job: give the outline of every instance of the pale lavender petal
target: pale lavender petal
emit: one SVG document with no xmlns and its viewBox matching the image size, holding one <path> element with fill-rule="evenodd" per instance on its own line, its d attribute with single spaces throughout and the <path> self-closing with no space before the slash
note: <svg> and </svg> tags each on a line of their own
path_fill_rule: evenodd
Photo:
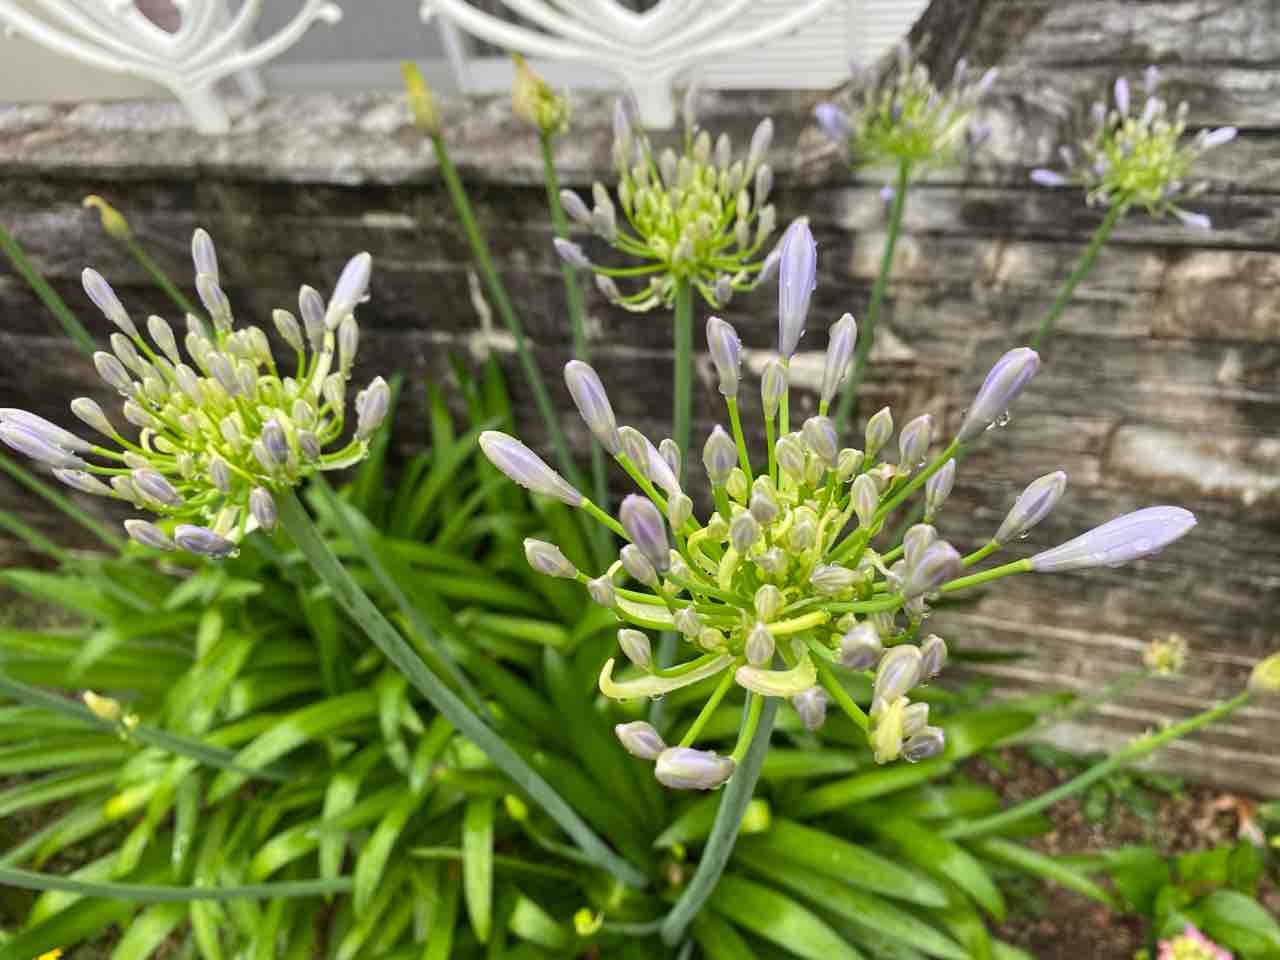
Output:
<svg viewBox="0 0 1280 960">
<path fill-rule="evenodd" d="M 1236 138 L 1238 132 L 1237 128 L 1228 126 L 1215 129 L 1207 133 L 1201 141 L 1202 148 L 1207 149 L 1223 145 L 1230 142 Z"/>
<path fill-rule="evenodd" d="M 710 751 L 702 751 L 691 748 L 673 747 L 665 750 L 657 757 L 655 775 L 661 784 L 674 789 L 690 789 L 709 790 L 720 786 L 732 776 L 736 765 L 730 757 L 724 757 Z"/>
<path fill-rule="evenodd" d="M 1034 572 L 1057 572 L 1103 566 L 1114 567 L 1156 553 L 1191 530 L 1197 524 L 1194 515 L 1185 509 L 1172 506 L 1155 506 L 1121 516 L 1059 546 L 1036 555 L 1029 561 Z"/>
<path fill-rule="evenodd" d="M 1186 210 L 1178 208 L 1174 208 L 1173 213 L 1178 220 L 1185 225 L 1193 228 L 1207 231 L 1212 229 L 1212 223 L 1210 218 L 1205 214 Z"/>
<path fill-rule="evenodd" d="M 935 591 L 944 583 L 959 576 L 961 569 L 961 559 L 954 547 L 945 541 L 938 540 L 932 543 L 925 549 L 918 562 L 907 572 L 903 587 L 903 593 L 906 598 L 911 599 Z"/>
<path fill-rule="evenodd" d="M 803 333 L 811 297 L 816 285 L 816 246 L 806 218 L 798 218 L 788 228 L 781 242 L 781 260 L 779 268 L 779 354 L 789 359 L 795 351 Z"/>
<path fill-rule="evenodd" d="M 582 361 L 574 360 L 566 364 L 564 372 L 565 381 L 580 415 L 593 434 L 610 455 L 617 455 L 622 448 L 615 417 L 606 391 L 598 375 L 590 365 Z"/>
<path fill-rule="evenodd" d="M 1057 471 L 1036 479 L 1019 495 L 993 539 L 995 543 L 1006 544 L 1013 540 L 1024 536 L 1051 512 L 1064 494 L 1067 483 L 1066 472 Z"/>
<path fill-rule="evenodd" d="M 737 397 L 740 379 L 741 341 L 732 325 L 718 317 L 712 317 L 707 320 L 706 333 L 708 349 L 719 378 L 719 389 L 724 397 Z"/>
<path fill-rule="evenodd" d="M 825 102 L 817 105 L 814 111 L 815 119 L 826 136 L 839 146 L 844 147 L 848 144 L 850 132 L 849 119 L 846 113 L 833 103 Z"/>
<path fill-rule="evenodd" d="M 1050 170 L 1042 168 L 1038 168 L 1031 171 L 1030 178 L 1036 184 L 1047 187 L 1059 187 L 1069 185 L 1068 179 L 1060 174 Z"/>
<path fill-rule="evenodd" d="M 857 340 L 857 325 L 852 315 L 846 313 L 830 328 L 828 346 L 825 361 L 820 394 L 821 404 L 825 406 L 832 402 L 840 385 L 848 375 L 850 362 Z"/>
<path fill-rule="evenodd" d="M 1022 347 L 1009 351 L 1000 358 L 989 373 L 970 407 L 957 436 L 962 443 L 973 440 L 1006 413 L 1039 369 L 1039 356 L 1033 349 Z"/>
<path fill-rule="evenodd" d="M 1122 76 L 1117 78 L 1114 84 L 1114 98 L 1117 109 L 1120 115 L 1124 117 L 1128 115 L 1130 108 L 1130 95 L 1129 86 L 1126 78 Z"/>
<path fill-rule="evenodd" d="M 660 511 L 649 498 L 632 494 L 623 499 L 619 516 L 624 529 L 633 543 L 644 555 L 658 572 L 665 572 L 669 569 L 671 552 L 664 520 Z"/>
<path fill-rule="evenodd" d="M 522 442 L 506 434 L 496 431 L 486 431 L 479 437 L 479 443 L 487 458 L 510 479 L 533 492 L 553 497 L 573 507 L 581 506 L 584 497 Z"/>
</svg>

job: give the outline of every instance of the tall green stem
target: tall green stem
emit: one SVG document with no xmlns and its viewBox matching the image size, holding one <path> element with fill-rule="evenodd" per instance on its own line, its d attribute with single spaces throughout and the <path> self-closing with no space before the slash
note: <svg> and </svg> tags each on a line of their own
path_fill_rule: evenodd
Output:
<svg viewBox="0 0 1280 960">
<path fill-rule="evenodd" d="M 152 279 L 178 308 L 186 314 L 193 314 L 197 315 L 201 313 L 170 279 L 167 275 L 146 252 L 133 236 L 129 235 L 124 240 L 125 245 L 133 257 Z"/>
<path fill-rule="evenodd" d="M 566 304 L 571 326 L 575 359 L 590 363 L 590 351 L 586 335 L 583 297 L 576 268 L 562 260 L 560 266 L 565 289 Z M 540 131 L 540 144 L 548 206 L 555 234 L 564 240 L 569 238 L 569 224 L 560 199 L 560 184 L 555 166 L 551 135 Z M 608 511 L 608 496 L 604 452 L 599 443 L 591 443 L 591 498 L 604 510 Z M 610 537 L 602 528 L 593 526 L 591 540 L 597 563 L 604 565 Z"/>
<path fill-rule="evenodd" d="M 1119 768 L 1146 756 L 1170 741 L 1179 738 L 1228 715 L 1249 701 L 1250 693 L 1246 691 L 1231 699 L 1180 723 L 1137 740 L 1124 749 L 1056 788 L 996 814 L 974 820 L 956 823 L 942 831 L 941 836 L 950 839 L 992 833 L 1038 812 L 1067 797 L 1077 793 Z"/>
<path fill-rule="evenodd" d="M 663 923 L 661 929 L 662 939 L 670 947 L 681 941 L 688 926 L 715 888 L 731 855 L 744 812 L 751 799 L 767 752 L 779 700 L 773 697 L 763 698 L 763 704 L 758 704 L 759 695 L 749 693 L 744 708 L 743 730 L 747 731 L 754 713 L 757 720 L 754 731 L 748 733 L 750 745 L 724 791 L 713 827 L 704 849 L 696 872 Z"/>
<path fill-rule="evenodd" d="M 1126 204 L 1118 203 L 1110 207 L 1103 222 L 1095 231 L 1087 247 L 1060 290 L 1056 299 L 1042 320 L 1035 334 L 1030 341 L 1030 346 L 1038 350 L 1045 339 L 1050 333 L 1070 300 L 1076 288 L 1093 266 L 1102 247 L 1119 221 L 1124 215 L 1127 209 Z"/>
<path fill-rule="evenodd" d="M 552 445 L 561 471 L 571 484 L 582 488 L 582 477 L 571 457 L 566 439 L 545 384 L 526 341 L 522 323 L 514 309 L 494 263 L 486 241 L 480 232 L 470 203 L 444 141 L 438 133 L 430 136 L 443 180 L 493 305 L 513 338 L 519 362 Z"/>
<path fill-rule="evenodd" d="M 642 886 L 647 882 L 643 874 L 608 848 L 550 785 L 497 734 L 478 717 L 430 669 L 390 623 L 349 574 L 319 534 L 301 502 L 291 489 L 277 496 L 279 518 L 283 528 L 356 625 L 456 729 L 480 748 L 507 776 L 565 830 L 589 860 L 629 885 Z"/>
<path fill-rule="evenodd" d="M 836 429 L 841 432 L 856 413 L 858 393 L 874 342 L 876 328 L 893 262 L 894 254 L 902 220 L 907 192 L 910 184 L 911 162 L 903 159 L 899 165 L 897 179 L 889 217 L 888 230 L 879 271 L 874 282 L 867 313 L 859 331 L 858 344 L 851 373 L 844 385 L 836 419 Z"/>
<path fill-rule="evenodd" d="M 48 309 L 57 317 L 70 340 L 83 352 L 91 355 L 97 348 L 92 336 L 43 277 L 29 261 L 21 247 L 5 228 L 0 225 L 0 247 L 10 260 L 18 273 L 28 284 Z"/>
<path fill-rule="evenodd" d="M 687 280 L 676 280 L 673 325 L 674 355 L 673 383 L 674 387 L 673 439 L 682 452 L 681 477 L 682 484 L 691 453 L 690 446 L 692 356 L 692 287 Z"/>
</svg>

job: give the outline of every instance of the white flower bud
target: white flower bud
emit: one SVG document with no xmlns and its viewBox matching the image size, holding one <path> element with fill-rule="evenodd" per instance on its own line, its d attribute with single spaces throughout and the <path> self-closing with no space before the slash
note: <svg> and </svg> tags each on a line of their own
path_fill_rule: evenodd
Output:
<svg viewBox="0 0 1280 960">
<path fill-rule="evenodd" d="M 517 439 L 497 431 L 485 431 L 480 435 L 479 443 L 486 457 L 501 471 L 516 483 L 534 492 L 556 498 L 570 506 L 577 507 L 582 504 L 584 497 L 531 450 Z"/>
<path fill-rule="evenodd" d="M 623 567 L 630 576 L 638 582 L 655 589 L 658 584 L 657 573 L 649 559 L 633 544 L 627 544 L 620 550 L 620 556 Z"/>
<path fill-rule="evenodd" d="M 758 623 L 753 626 L 746 639 L 744 652 L 748 662 L 754 666 L 766 666 L 772 662 L 775 650 L 775 640 L 763 623 Z"/>
<path fill-rule="evenodd" d="M 719 378 L 719 391 L 726 397 L 737 397 L 740 377 L 741 349 L 741 341 L 732 325 L 717 317 L 712 317 L 707 320 L 706 334 L 709 351 Z"/>
<path fill-rule="evenodd" d="M 764 584 L 756 590 L 753 600 L 754 609 L 759 620 L 766 623 L 774 620 L 784 605 L 784 598 L 780 589 L 772 584 Z"/>
<path fill-rule="evenodd" d="M 956 460 L 948 459 L 939 470 L 930 477 L 925 486 L 925 507 L 924 518 L 926 522 L 932 522 L 950 494 L 954 484 L 956 469 Z"/>
<path fill-rule="evenodd" d="M 899 436 L 899 448 L 900 454 L 899 467 L 904 474 L 908 474 L 923 465 L 932 439 L 932 418 L 928 413 L 909 421 L 902 429 Z"/>
<path fill-rule="evenodd" d="M 853 670 L 865 670 L 870 669 L 878 664 L 884 652 L 884 648 L 877 630 L 873 624 L 864 621 L 855 625 L 842 636 L 839 645 L 839 659 L 842 665 Z"/>
<path fill-rule="evenodd" d="M 830 329 L 828 346 L 825 361 L 820 394 L 820 401 L 824 408 L 833 401 L 841 383 L 845 380 L 850 371 L 850 363 L 857 340 L 857 326 L 852 314 L 845 313 Z"/>
<path fill-rule="evenodd" d="M 178 547 L 187 551 L 215 559 L 219 559 L 235 555 L 237 551 L 236 544 L 206 528 L 187 524 L 180 524 L 175 529 L 173 538 Z"/>
<path fill-rule="evenodd" d="M 737 460 L 736 446 L 726 431 L 717 424 L 705 443 L 703 453 L 703 463 L 713 487 L 724 486 Z"/>
<path fill-rule="evenodd" d="M 1020 494 L 992 540 L 1002 545 L 1024 536 L 1051 512 L 1064 494 L 1067 483 L 1067 475 L 1060 470 L 1036 479 Z"/>
<path fill-rule="evenodd" d="M 825 690 L 819 686 L 813 686 L 791 698 L 791 704 L 798 714 L 805 729 L 812 732 L 821 728 L 825 722 L 828 702 L 828 696 Z"/>
<path fill-rule="evenodd" d="M 594 369 L 584 362 L 576 360 L 568 362 L 564 369 L 564 379 L 580 415 L 596 438 L 610 455 L 617 455 L 622 448 L 615 417 L 605 389 Z M 636 464 L 638 469 L 647 469 L 647 455 Z"/>
<path fill-rule="evenodd" d="M 645 760 L 655 760 L 667 748 L 665 743 L 654 727 L 642 720 L 629 723 L 615 725 L 615 733 L 625 750 L 632 755 Z"/>
<path fill-rule="evenodd" d="M 630 661 L 641 669 L 647 672 L 652 670 L 652 655 L 651 642 L 647 635 L 640 631 L 632 629 L 619 629 L 618 634 L 618 640 L 620 648 Z"/>
<path fill-rule="evenodd" d="M 876 455 L 888 441 L 893 432 L 893 418 L 890 408 L 884 407 L 869 419 L 865 431 L 865 456 L 870 459 L 874 459 Z"/>
<path fill-rule="evenodd" d="M 873 687 L 874 696 L 887 702 L 892 703 L 904 696 L 921 681 L 922 657 L 919 648 L 908 644 L 888 648 L 879 663 Z"/>
<path fill-rule="evenodd" d="M 526 538 L 523 542 L 526 560 L 534 570 L 544 575 L 557 578 L 575 579 L 578 573 L 577 569 L 565 556 L 558 546 L 535 538 Z"/>
<path fill-rule="evenodd" d="M 82 286 L 92 301 L 108 320 L 114 324 L 129 337 L 138 337 L 138 331 L 111 286 L 97 271 L 86 268 L 82 273 Z"/>
<path fill-rule="evenodd" d="M 733 774 L 736 766 L 732 758 L 721 756 L 713 752 L 680 747 L 669 747 L 657 757 L 655 775 L 659 782 L 672 789 L 691 789 L 708 790 L 717 788 L 726 782 Z"/>
<path fill-rule="evenodd" d="M 787 389 L 787 370 L 783 363 L 777 358 L 772 358 L 765 366 L 762 374 L 761 389 L 763 411 L 766 417 L 771 419 L 777 415 L 781 400 Z"/>
<path fill-rule="evenodd" d="M 805 421 L 802 430 L 803 439 L 809 450 L 828 468 L 835 467 L 838 450 L 838 439 L 833 421 L 825 416 L 814 416 Z"/>
</svg>

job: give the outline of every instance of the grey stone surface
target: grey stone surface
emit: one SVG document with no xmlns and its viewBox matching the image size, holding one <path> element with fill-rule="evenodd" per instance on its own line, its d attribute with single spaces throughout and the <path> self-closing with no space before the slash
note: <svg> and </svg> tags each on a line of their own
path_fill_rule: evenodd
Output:
<svg viewBox="0 0 1280 960">
<path fill-rule="evenodd" d="M 1120 69 L 1134 78 L 1150 60 L 1160 62 L 1175 96 L 1189 99 L 1191 125 L 1240 124 L 1241 140 L 1205 159 L 1212 234 L 1133 215 L 1119 230 L 1061 321 L 1041 374 L 1005 427 L 963 466 L 941 531 L 963 548 L 981 544 L 1025 483 L 1052 469 L 1067 469 L 1072 483 L 1059 510 L 1011 554 L 1029 554 L 1131 508 L 1160 501 L 1187 505 L 1201 520 L 1190 538 L 1131 568 L 1006 581 L 969 606 L 939 612 L 930 626 L 968 646 L 1025 651 L 1026 658 L 992 669 L 1002 693 L 1063 687 L 1089 691 L 1134 668 L 1146 641 L 1176 631 L 1193 647 L 1188 679 L 1153 684 L 1066 733 L 1074 746 L 1101 749 L 1237 691 L 1254 660 L 1280 644 L 1280 289 L 1280 14 L 1272 0 L 935 0 L 913 36 L 936 72 L 948 72 L 959 55 L 1004 70 L 982 114 L 994 131 L 988 150 L 966 167 L 933 176 L 912 193 L 862 410 L 892 402 L 900 420 L 927 409 L 953 427 L 992 359 L 1032 331 L 1100 218 L 1074 191 L 1043 191 L 1026 183 L 1029 167 L 1048 161 Z M 85 193 L 102 193 L 128 215 L 142 241 L 166 270 L 185 278 L 189 230 L 203 223 L 218 240 L 229 294 L 241 315 L 265 318 L 272 307 L 291 304 L 302 281 L 325 287 L 351 252 L 369 248 L 377 263 L 357 378 L 400 369 L 412 389 L 396 438 L 406 452 L 421 440 L 421 421 L 411 412 L 427 381 L 447 379 L 446 351 L 496 352 L 511 374 L 523 434 L 537 442 L 541 434 L 504 332 L 483 329 L 470 293 L 467 252 L 427 148 L 410 126 L 402 98 L 371 96 L 280 98 L 236 107 L 233 132 L 214 141 L 189 133 L 177 106 L 126 104 L 0 108 L 0 217 L 71 305 L 101 334 L 76 279 L 85 262 L 104 271 L 136 314 L 174 311 L 79 205 Z M 806 119 L 816 94 L 719 94 L 705 99 L 704 125 L 744 141 L 761 112 L 776 115 L 779 214 L 810 216 L 820 244 L 820 280 L 804 350 L 822 351 L 826 326 L 846 310 L 862 315 L 877 268 L 885 226 L 878 179 L 851 179 Z M 570 344 L 558 267 L 551 252 L 535 138 L 512 121 L 503 99 L 443 103 L 449 139 L 557 403 L 572 410 L 557 376 Z M 0 399 L 63 419 L 67 398 L 97 388 L 88 365 L 60 339 L 55 323 L 5 264 L 0 271 Z M 586 297 L 594 351 L 621 418 L 657 437 L 668 431 L 670 332 L 666 314 L 635 316 L 612 309 L 591 290 Z M 1270 746 L 1280 709 L 1261 703 L 1165 754 L 1166 763 L 1229 783 L 1280 794 L 1280 757 Z M 575 103 L 575 133 L 556 148 L 562 177 L 579 188 L 607 172 L 608 104 L 587 97 Z M 754 350 L 766 351 L 774 338 L 773 296 L 761 291 L 724 311 Z M 700 357 L 694 428 L 700 438 L 721 415 L 706 357 Z M 47 532 L 70 536 L 39 505 L 0 477 L 0 508 L 22 510 Z M 587 431 L 567 415 L 570 440 L 585 454 Z M 802 387 L 795 408 L 808 413 L 816 398 Z M 759 412 L 753 389 L 743 403 L 748 424 Z"/>
</svg>

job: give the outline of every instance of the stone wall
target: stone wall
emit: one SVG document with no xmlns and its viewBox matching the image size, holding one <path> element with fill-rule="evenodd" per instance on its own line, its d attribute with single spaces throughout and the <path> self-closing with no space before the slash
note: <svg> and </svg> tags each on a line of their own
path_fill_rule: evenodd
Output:
<svg viewBox="0 0 1280 960">
<path fill-rule="evenodd" d="M 1007 346 L 1025 341 L 1100 218 L 1075 193 L 1031 188 L 1026 171 L 1049 159 L 1120 69 L 1134 79 L 1148 62 L 1160 63 L 1173 97 L 1189 100 L 1193 126 L 1238 125 L 1241 139 L 1205 160 L 1212 234 L 1135 216 L 1122 225 L 1061 322 L 1042 372 L 1006 427 L 964 464 L 941 531 L 963 548 L 982 543 L 1026 481 L 1061 466 L 1072 480 L 1059 511 L 1011 554 L 1027 554 L 1138 505 L 1167 501 L 1188 506 L 1201 520 L 1193 535 L 1150 561 L 1119 570 L 1006 581 L 971 606 L 939 613 L 930 626 L 971 646 L 1025 650 L 1027 658 L 990 669 L 1001 692 L 1067 687 L 1088 692 L 1133 669 L 1147 640 L 1177 631 L 1193 645 L 1187 679 L 1154 684 L 1060 734 L 1073 746 L 1099 750 L 1237 691 L 1255 659 L 1277 646 L 1280 611 L 1280 216 L 1280 15 L 1271 0 L 936 0 L 912 36 L 936 71 L 948 72 L 958 55 L 1003 69 L 985 112 L 994 132 L 987 151 L 970 167 L 933 178 L 912 193 L 862 410 L 892 402 L 900 420 L 927 409 L 952 426 L 990 363 Z M 102 193 L 124 211 L 155 258 L 182 277 L 189 231 L 201 223 L 217 238 L 232 301 L 244 317 L 292 303 L 301 281 L 324 287 L 351 252 L 368 248 L 376 260 L 372 302 L 362 312 L 363 375 L 396 368 L 414 385 L 446 376 L 446 350 L 497 351 L 510 370 L 526 437 L 540 433 L 504 334 L 493 331 L 471 292 L 465 244 L 403 100 L 372 97 L 279 99 L 242 109 L 230 136 L 210 141 L 187 132 L 176 106 L 0 107 L 0 216 L 66 298 L 100 334 L 76 279 L 85 262 L 107 274 L 135 313 L 174 313 L 78 204 L 85 193 Z M 820 278 L 806 350 L 823 350 L 826 325 L 846 309 L 861 315 L 878 264 L 885 224 L 878 182 L 850 180 L 806 120 L 815 96 L 729 95 L 706 99 L 703 124 L 743 141 L 761 112 L 774 113 L 781 219 L 807 213 L 820 243 Z M 446 103 L 449 136 L 542 367 L 562 408 L 571 409 L 557 376 L 570 344 L 533 137 L 511 123 L 505 102 Z M 67 397 L 94 390 L 92 374 L 16 276 L 0 270 L 0 401 L 62 418 Z M 671 355 L 668 318 L 616 311 L 588 292 L 595 355 L 621 416 L 655 437 L 666 435 Z M 1280 757 L 1271 744 L 1280 709 L 1259 704 L 1165 754 L 1165 763 L 1224 782 L 1280 794 Z M 568 184 L 583 187 L 607 167 L 607 105 L 590 99 L 575 104 L 575 135 L 558 147 L 558 163 Z M 774 338 L 773 295 L 762 292 L 726 310 L 751 347 L 767 348 Z M 19 508 L 62 539 L 70 534 L 1 476 L 0 508 Z M 705 356 L 696 393 L 695 435 L 702 437 L 719 414 Z M 396 435 L 406 451 L 420 440 L 422 423 L 408 407 Z M 568 416 L 571 440 L 585 452 L 586 433 Z"/>
</svg>

